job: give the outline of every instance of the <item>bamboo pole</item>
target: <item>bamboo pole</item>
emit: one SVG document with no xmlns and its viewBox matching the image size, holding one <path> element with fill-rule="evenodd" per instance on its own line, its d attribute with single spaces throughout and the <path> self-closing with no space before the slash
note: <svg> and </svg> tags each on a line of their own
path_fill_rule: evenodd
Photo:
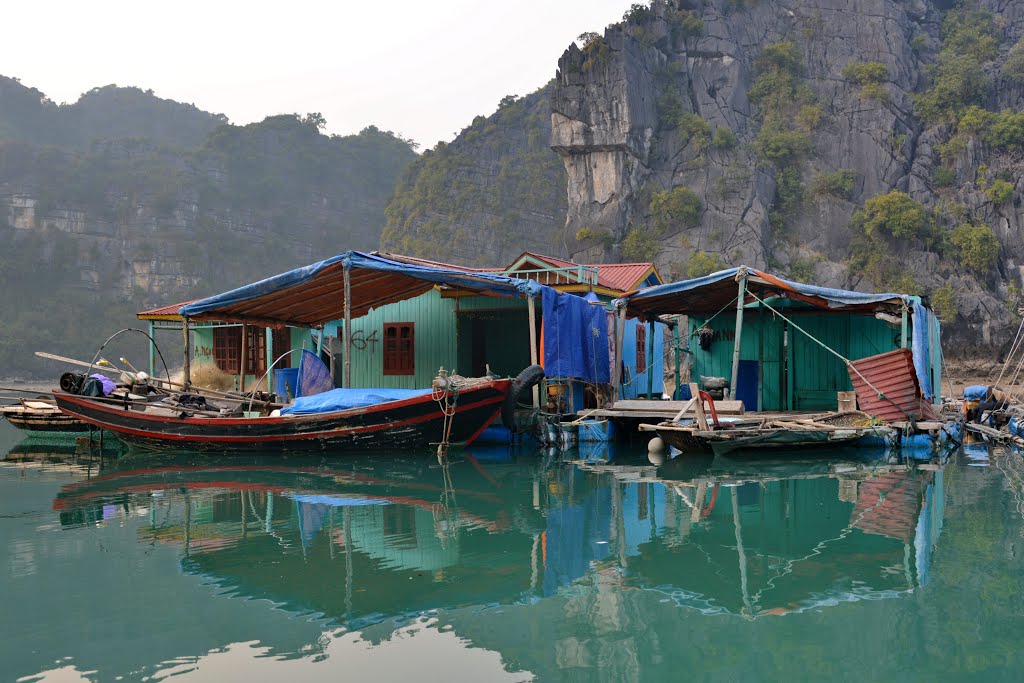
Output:
<svg viewBox="0 0 1024 683">
<path fill-rule="evenodd" d="M 624 337 L 626 324 L 626 309 L 624 306 L 620 311 L 617 319 L 615 347 L 615 375 L 614 380 L 615 400 L 621 399 L 622 391 L 622 378 L 623 356 Z"/>
<path fill-rule="evenodd" d="M 351 356 L 352 352 L 351 339 L 351 286 L 350 267 L 346 266 L 344 270 L 344 318 L 345 342 L 343 346 L 345 351 L 344 364 L 344 388 L 352 388 L 351 371 Z"/>
<path fill-rule="evenodd" d="M 647 354 L 645 371 L 647 374 L 647 396 L 649 400 L 653 398 L 654 368 L 655 368 L 654 352 L 655 344 L 655 330 L 656 328 L 654 320 L 649 320 L 648 325 Z"/>
<path fill-rule="evenodd" d="M 676 389 L 673 393 L 678 395 L 682 385 L 681 372 L 681 357 L 680 340 L 679 327 L 680 323 L 677 316 L 676 323 L 673 328 L 674 362 L 675 379 Z"/>
<path fill-rule="evenodd" d="M 184 350 L 183 367 L 184 383 L 186 390 L 191 384 L 191 364 L 190 362 L 191 354 L 189 334 L 189 320 L 187 316 L 182 316 L 182 327 L 184 342 Z"/>
<path fill-rule="evenodd" d="M 153 376 L 156 374 L 155 369 L 156 358 L 155 331 L 155 324 L 153 320 L 149 320 L 148 323 L 148 331 L 150 339 L 148 341 L 149 351 L 148 355 L 149 359 L 149 375 Z"/>
<path fill-rule="evenodd" d="M 536 316 L 535 305 L 535 299 L 532 295 L 528 297 L 529 338 L 530 348 L 531 365 L 537 365 L 539 358 L 537 346 Z M 538 387 L 535 384 L 532 389 L 533 401 L 534 408 L 540 408 L 540 400 Z"/>
<path fill-rule="evenodd" d="M 240 357 L 239 390 L 244 393 L 245 389 L 245 379 L 247 368 L 248 335 L 247 334 L 248 327 L 244 322 L 241 328 Z"/>
<path fill-rule="evenodd" d="M 736 391 L 736 385 L 738 380 L 743 320 L 744 316 L 744 303 L 746 291 L 747 277 L 746 269 L 741 267 L 739 277 L 735 332 L 734 347 L 731 375 L 731 380 L 728 394 L 730 399 L 735 399 Z"/>
</svg>

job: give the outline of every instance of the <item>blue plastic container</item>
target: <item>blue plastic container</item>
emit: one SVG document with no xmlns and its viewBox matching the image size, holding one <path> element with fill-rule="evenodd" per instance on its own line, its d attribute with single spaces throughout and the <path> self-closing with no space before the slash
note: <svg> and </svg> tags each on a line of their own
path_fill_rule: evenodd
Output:
<svg viewBox="0 0 1024 683">
<path fill-rule="evenodd" d="M 609 442 L 614 439 L 614 424 L 611 420 L 605 419 L 603 420 L 584 420 L 579 424 L 578 437 L 579 442 L 596 442 L 600 443 Z"/>
</svg>

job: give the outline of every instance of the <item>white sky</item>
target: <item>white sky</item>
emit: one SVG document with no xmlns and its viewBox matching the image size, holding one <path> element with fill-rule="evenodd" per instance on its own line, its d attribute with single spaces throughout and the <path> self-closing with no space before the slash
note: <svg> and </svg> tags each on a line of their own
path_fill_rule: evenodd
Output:
<svg viewBox="0 0 1024 683">
<path fill-rule="evenodd" d="M 0 71 L 42 91 L 57 102 L 72 102 L 92 87 L 112 84 L 153 89 L 158 96 L 194 104 L 202 109 L 227 115 L 233 123 L 245 124 L 273 114 L 318 111 L 326 116 L 329 133 L 349 134 L 371 124 L 415 139 L 424 149 L 451 138 L 478 114 L 491 114 L 503 95 L 530 93 L 554 77 L 559 55 L 578 35 L 618 20 L 633 0 L 432 0 L 266 2 L 262 0 L 177 0 L 171 3 L 140 0 L 36 0 L 4 3 L 4 35 L 0 43 Z"/>
</svg>

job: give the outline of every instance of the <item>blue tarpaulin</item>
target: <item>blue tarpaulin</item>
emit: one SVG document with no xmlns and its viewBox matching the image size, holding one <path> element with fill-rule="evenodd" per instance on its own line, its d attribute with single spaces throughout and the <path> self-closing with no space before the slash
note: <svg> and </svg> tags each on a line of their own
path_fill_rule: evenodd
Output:
<svg viewBox="0 0 1024 683">
<path fill-rule="evenodd" d="M 921 391 L 925 399 L 932 400 L 933 396 L 929 369 L 930 363 L 930 333 L 932 313 L 920 303 L 915 301 L 912 307 L 913 322 L 912 339 L 912 352 L 915 371 L 918 378 Z"/>
<path fill-rule="evenodd" d="M 334 389 L 334 383 L 327 365 L 313 352 L 307 350 L 303 350 L 301 357 L 295 391 L 295 397 L 308 397 Z"/>
<path fill-rule="evenodd" d="M 593 304 L 587 299 L 570 294 L 561 294 L 550 288 L 545 288 L 542 297 L 542 305 L 544 332 L 544 363 L 546 376 L 553 378 L 574 378 L 595 383 L 608 383 L 610 379 L 610 365 L 608 349 L 607 314 L 602 304 Z M 591 295 L 593 301 L 597 301 L 596 296 Z"/>
<path fill-rule="evenodd" d="M 281 415 L 296 414 L 308 414 L 332 412 L 354 408 L 370 406 L 417 397 L 431 394 L 431 389 L 419 390 L 395 389 L 334 389 L 319 394 L 297 398 L 291 405 L 281 410 Z"/>
<path fill-rule="evenodd" d="M 350 273 L 350 302 L 352 315 L 359 318 L 375 307 L 417 296 L 437 285 L 452 287 L 489 295 L 516 297 L 523 296 L 538 296 L 544 287 L 534 281 L 475 271 L 436 267 L 394 260 L 375 254 L 350 251 L 340 255 L 183 306 L 179 311 L 182 316 L 205 320 L 239 321 L 314 326 L 343 318 L 345 294 L 343 284 L 345 270 Z M 382 278 L 382 272 L 391 276 Z"/>
</svg>

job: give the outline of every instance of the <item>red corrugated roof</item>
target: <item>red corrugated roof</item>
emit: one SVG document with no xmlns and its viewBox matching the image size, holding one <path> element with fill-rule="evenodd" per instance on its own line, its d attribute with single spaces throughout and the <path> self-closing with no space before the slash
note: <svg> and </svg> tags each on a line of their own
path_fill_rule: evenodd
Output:
<svg viewBox="0 0 1024 683">
<path fill-rule="evenodd" d="M 650 263 L 579 264 L 559 258 L 531 252 L 524 252 L 516 261 L 526 257 L 545 263 L 556 268 L 574 268 L 580 265 L 589 268 L 596 268 L 598 272 L 598 285 L 621 292 L 631 291 L 648 273 L 654 266 Z"/>
<path fill-rule="evenodd" d="M 591 267 L 598 267 L 599 284 L 623 292 L 629 291 L 639 284 L 642 279 L 646 277 L 653 268 L 653 263 L 625 263 L 621 264 L 597 264 Z"/>
<path fill-rule="evenodd" d="M 160 316 L 177 315 L 180 309 L 184 306 L 197 300 L 192 300 L 144 311 L 137 313 L 137 317 L 150 316 Z"/>
</svg>

